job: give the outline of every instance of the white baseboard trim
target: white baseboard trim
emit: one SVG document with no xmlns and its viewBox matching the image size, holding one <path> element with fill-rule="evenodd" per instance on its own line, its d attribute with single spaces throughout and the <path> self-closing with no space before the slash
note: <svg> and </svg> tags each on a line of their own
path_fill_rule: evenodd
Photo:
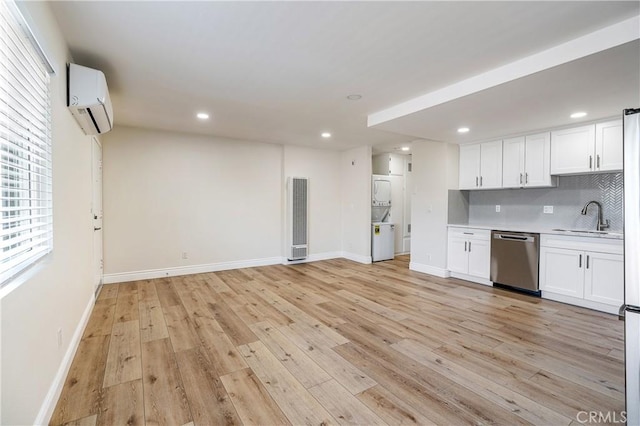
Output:
<svg viewBox="0 0 640 426">
<path fill-rule="evenodd" d="M 342 252 L 324 252 L 326 253 L 311 254 L 307 258 L 299 260 L 289 260 L 285 257 L 282 258 L 282 264 L 285 265 L 304 263 L 325 260 L 333 259 L 342 257 Z"/>
<path fill-rule="evenodd" d="M 89 319 L 95 302 L 95 295 L 92 293 L 89 301 L 85 309 L 78 325 L 75 330 L 69 345 L 60 365 L 57 373 L 42 404 L 34 423 L 37 425 L 48 425 L 62 391 L 66 378 L 77 350 L 83 334 Z"/>
<path fill-rule="evenodd" d="M 551 300 L 575 306 L 578 306 L 603 312 L 616 315 L 619 313 L 619 306 L 614 306 L 579 298 L 548 292 L 543 290 L 541 293 L 541 298 Z"/>
<path fill-rule="evenodd" d="M 493 286 L 493 284 L 490 280 L 478 277 L 465 274 L 455 273 L 457 272 L 451 272 L 450 275 L 451 277 L 460 279 L 480 284 L 488 286 Z"/>
<path fill-rule="evenodd" d="M 105 274 L 103 278 L 104 284 L 108 284 L 157 278 L 195 274 L 226 270 L 278 264 L 282 263 L 282 258 L 278 257 L 265 258 L 237 261 L 223 262 L 208 264 L 185 266 L 128 272 L 109 274 Z"/>
<path fill-rule="evenodd" d="M 424 273 L 436 276 L 442 278 L 448 278 L 450 275 L 449 271 L 443 268 L 434 267 L 434 266 L 423 264 L 415 262 L 410 262 L 409 269 L 415 271 Z"/>
<path fill-rule="evenodd" d="M 372 262 L 372 257 L 370 256 L 364 256 L 348 252 L 341 252 L 341 257 L 353 261 L 364 264 L 371 264 Z"/>
<path fill-rule="evenodd" d="M 103 284 L 110 284 L 133 281 L 166 277 L 186 275 L 220 271 L 225 270 L 280 264 L 293 264 L 340 258 L 345 258 L 359 263 L 368 264 L 372 263 L 371 256 L 364 256 L 346 252 L 326 252 L 311 255 L 305 259 L 297 261 L 290 261 L 283 257 L 277 257 L 236 261 L 209 264 L 185 266 L 137 271 L 108 274 L 103 275 Z"/>
</svg>

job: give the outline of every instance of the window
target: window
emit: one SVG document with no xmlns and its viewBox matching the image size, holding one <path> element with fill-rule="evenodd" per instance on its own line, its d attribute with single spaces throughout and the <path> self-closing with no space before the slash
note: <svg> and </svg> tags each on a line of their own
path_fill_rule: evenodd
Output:
<svg viewBox="0 0 640 426">
<path fill-rule="evenodd" d="M 51 120 L 49 90 L 49 75 L 52 70 L 24 19 L 13 1 L 0 1 L 0 183 L 1 195 L 0 218 L 0 286 L 6 283 L 10 278 L 52 250 L 52 207 Z"/>
</svg>

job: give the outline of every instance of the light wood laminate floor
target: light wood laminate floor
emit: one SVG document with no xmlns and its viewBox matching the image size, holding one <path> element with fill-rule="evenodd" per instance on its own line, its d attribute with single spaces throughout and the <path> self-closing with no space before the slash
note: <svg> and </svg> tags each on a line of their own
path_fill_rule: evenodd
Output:
<svg viewBox="0 0 640 426">
<path fill-rule="evenodd" d="M 103 286 L 67 378 L 50 423 L 86 425 L 163 424 L 171 425 L 280 424 L 421 424 L 578 425 L 578 412 L 620 412 L 624 410 L 623 323 L 610 315 L 452 279 L 442 279 L 408 270 L 408 257 L 402 255 L 393 261 L 364 265 L 341 259 L 288 266 L 278 265 Z"/>
</svg>

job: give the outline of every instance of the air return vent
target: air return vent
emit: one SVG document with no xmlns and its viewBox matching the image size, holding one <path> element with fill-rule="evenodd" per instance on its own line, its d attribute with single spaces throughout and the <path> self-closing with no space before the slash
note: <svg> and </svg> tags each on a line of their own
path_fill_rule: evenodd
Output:
<svg viewBox="0 0 640 426">
<path fill-rule="evenodd" d="M 308 257 L 308 192 L 309 182 L 308 178 L 290 177 L 287 182 L 287 195 L 288 199 L 287 214 L 287 256 L 288 260 L 300 260 Z"/>
</svg>

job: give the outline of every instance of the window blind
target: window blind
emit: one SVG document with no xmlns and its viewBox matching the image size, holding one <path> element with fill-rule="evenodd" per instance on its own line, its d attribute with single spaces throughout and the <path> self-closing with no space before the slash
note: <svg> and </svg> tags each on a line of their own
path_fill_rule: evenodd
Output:
<svg viewBox="0 0 640 426">
<path fill-rule="evenodd" d="M 51 117 L 49 93 L 49 64 L 44 62 L 41 50 L 13 1 L 0 1 L 0 185 L 2 201 L 0 208 L 0 286 L 7 283 L 9 279 L 47 253 L 52 249 L 52 174 L 51 151 Z"/>
</svg>

